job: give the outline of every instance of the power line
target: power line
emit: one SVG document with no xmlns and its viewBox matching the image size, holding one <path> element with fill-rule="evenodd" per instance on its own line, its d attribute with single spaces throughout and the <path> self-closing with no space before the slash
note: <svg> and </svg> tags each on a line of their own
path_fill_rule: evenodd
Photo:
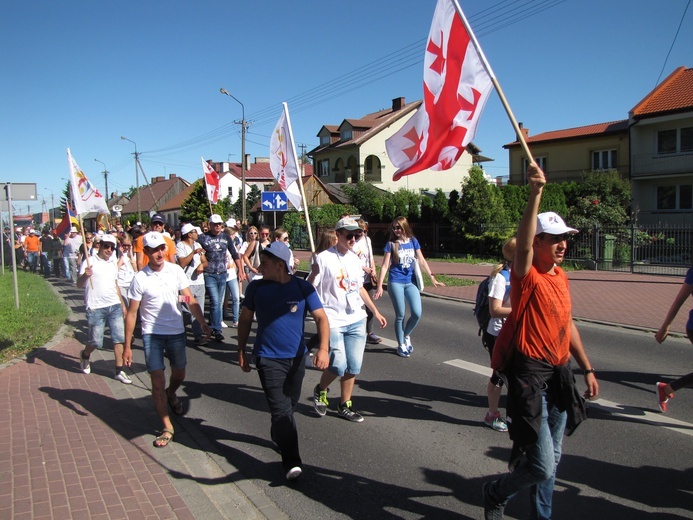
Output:
<svg viewBox="0 0 693 520">
<path fill-rule="evenodd" d="M 665 59 L 661 70 L 657 80 L 655 83 L 655 89 L 660 81 L 670 55 L 678 36 L 686 14 L 692 0 L 689 0 L 685 8 L 683 13 L 673 40 Z"/>
</svg>

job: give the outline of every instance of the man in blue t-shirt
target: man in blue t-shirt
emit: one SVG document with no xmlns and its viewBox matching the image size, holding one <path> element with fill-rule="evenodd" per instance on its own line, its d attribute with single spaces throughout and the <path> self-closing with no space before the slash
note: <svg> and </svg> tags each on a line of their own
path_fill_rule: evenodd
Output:
<svg viewBox="0 0 693 520">
<path fill-rule="evenodd" d="M 291 275 L 289 271 L 291 252 L 284 242 L 273 242 L 261 252 L 260 272 L 264 278 L 251 282 L 246 290 L 238 326 L 238 352 L 240 368 L 249 373 L 251 368 L 245 353 L 245 348 L 255 314 L 257 318 L 257 331 L 252 354 L 271 413 L 271 437 L 279 449 L 287 480 L 296 480 L 302 473 L 298 442 L 298 434 L 293 412 L 300 397 L 305 370 L 304 356 L 307 350 L 303 340 L 305 313 L 310 312 L 315 321 L 320 339 L 319 349 L 314 358 L 314 365 L 321 370 L 327 369 L 330 330 L 328 319 L 314 287 L 307 282 Z"/>
</svg>

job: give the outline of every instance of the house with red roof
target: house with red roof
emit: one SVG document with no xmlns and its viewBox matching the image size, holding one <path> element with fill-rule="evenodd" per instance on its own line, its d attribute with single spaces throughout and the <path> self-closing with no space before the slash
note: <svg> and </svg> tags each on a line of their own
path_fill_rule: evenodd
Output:
<svg viewBox="0 0 693 520">
<path fill-rule="evenodd" d="M 491 160 L 480 155 L 480 150 L 470 143 L 466 151 L 453 168 L 445 171 L 425 170 L 414 175 L 406 176 L 395 182 L 392 177 L 396 170 L 386 152 L 385 141 L 400 129 L 422 103 L 418 101 L 407 104 L 404 97 L 393 99 L 391 107 L 367 114 L 357 119 L 346 118 L 338 125 L 323 125 L 318 133 L 319 145 L 307 154 L 313 159 L 316 174 L 324 184 L 368 182 L 383 190 L 396 191 L 402 187 L 416 191 L 441 189 L 447 193 L 453 190 L 459 190 L 472 164 Z"/>
<path fill-rule="evenodd" d="M 128 221 L 132 224 L 136 223 L 138 211 L 143 215 L 151 215 L 158 212 L 163 205 L 186 189 L 190 184 L 188 181 L 174 174 L 170 174 L 168 178 L 161 176 L 153 177 L 148 185 L 142 186 L 133 194 L 131 199 L 123 206 L 122 215 L 121 219 L 124 223 Z M 174 221 L 167 221 L 168 224 L 174 225 Z"/>
<path fill-rule="evenodd" d="M 629 113 L 631 152 L 631 178 L 635 210 L 639 210 L 638 221 L 690 224 L 693 220 L 693 68 L 682 67 L 676 69 L 633 108 Z"/>
<path fill-rule="evenodd" d="M 627 119 L 560 130 L 548 131 L 530 137 L 529 129 L 519 125 L 537 164 L 543 169 L 549 182 L 579 181 L 584 173 L 595 170 L 615 169 L 627 177 L 629 168 L 629 140 Z M 528 160 L 518 140 L 503 146 L 509 153 L 509 184 L 525 184 Z"/>
</svg>

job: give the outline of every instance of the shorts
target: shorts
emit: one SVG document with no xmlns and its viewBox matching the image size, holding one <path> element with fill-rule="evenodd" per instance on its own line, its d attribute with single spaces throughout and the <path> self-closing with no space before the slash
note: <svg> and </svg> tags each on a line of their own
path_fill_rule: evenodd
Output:
<svg viewBox="0 0 693 520">
<path fill-rule="evenodd" d="M 491 334 L 486 331 L 482 331 L 482 342 L 485 348 L 488 350 L 490 358 L 492 359 L 493 351 L 497 337 Z M 494 370 L 490 379 L 491 383 L 497 387 L 501 387 L 503 384 L 503 380 L 498 374 L 495 370 Z"/>
<path fill-rule="evenodd" d="M 113 344 L 123 344 L 125 339 L 123 314 L 122 305 L 119 303 L 108 307 L 93 309 L 87 309 L 86 314 L 88 326 L 88 337 L 87 344 L 97 349 L 102 349 L 106 323 L 109 327 Z"/>
<path fill-rule="evenodd" d="M 183 369 L 187 366 L 186 345 L 186 333 L 172 335 L 150 334 L 143 334 L 143 342 L 146 366 L 149 373 L 159 370 L 165 370 L 164 357 L 168 358 L 172 369 Z"/>
<path fill-rule="evenodd" d="M 356 375 L 360 373 L 361 369 L 366 340 L 366 318 L 355 323 L 341 327 L 330 329 L 330 343 L 329 347 L 330 357 L 330 363 L 329 370 L 333 373 L 340 377 L 344 376 L 346 373 Z"/>
</svg>

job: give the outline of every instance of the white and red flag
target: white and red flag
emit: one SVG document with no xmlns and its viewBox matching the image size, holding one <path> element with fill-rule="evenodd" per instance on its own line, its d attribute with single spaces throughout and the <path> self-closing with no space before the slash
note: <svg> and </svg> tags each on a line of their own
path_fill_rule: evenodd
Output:
<svg viewBox="0 0 693 520">
<path fill-rule="evenodd" d="M 203 157 L 201 157 L 206 188 L 208 198 L 211 204 L 215 204 L 218 202 L 220 187 L 220 179 L 219 175 Z"/>
<path fill-rule="evenodd" d="M 67 155 L 71 184 L 75 214 L 80 215 L 91 212 L 104 213 L 110 213 L 106 201 L 103 196 L 93 184 L 89 180 L 74 160 L 72 156 L 69 148 L 67 148 Z"/>
<path fill-rule="evenodd" d="M 473 137 L 481 114 L 493 86 L 490 69 L 475 45 L 475 38 L 455 0 L 438 0 L 433 19 L 425 52 L 423 85 L 424 95 L 423 103 L 401 129 L 386 141 L 386 147 L 389 158 L 398 169 L 393 176 L 393 180 L 428 169 L 439 171 L 450 169 L 456 163 Z"/>
<path fill-rule="evenodd" d="M 302 199 L 299 185 L 300 179 L 300 171 L 293 139 L 287 103 L 284 102 L 282 114 L 279 119 L 272 134 L 270 142 L 270 168 L 280 187 L 297 210 L 301 210 L 301 203 Z"/>
</svg>

